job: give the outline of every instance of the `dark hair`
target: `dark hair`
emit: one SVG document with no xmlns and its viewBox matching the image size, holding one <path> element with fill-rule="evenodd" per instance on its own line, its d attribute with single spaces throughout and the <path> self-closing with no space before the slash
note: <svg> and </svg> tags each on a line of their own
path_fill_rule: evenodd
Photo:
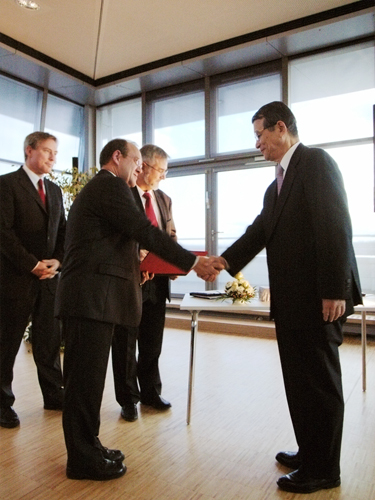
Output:
<svg viewBox="0 0 375 500">
<path fill-rule="evenodd" d="M 140 152 L 142 156 L 142 160 L 146 160 L 151 161 L 156 157 L 164 159 L 168 159 L 169 155 L 161 148 L 155 145 L 151 144 L 145 144 L 140 150 Z"/>
<path fill-rule="evenodd" d="M 128 143 L 125 139 L 121 139 L 117 138 L 110 141 L 105 145 L 100 154 L 99 162 L 101 169 L 105 165 L 110 161 L 112 156 L 115 151 L 119 150 L 124 157 L 126 157 L 128 153 Z"/>
<path fill-rule="evenodd" d="M 275 126 L 278 121 L 283 121 L 285 124 L 290 134 L 295 137 L 298 137 L 298 132 L 296 120 L 294 115 L 290 109 L 283 102 L 279 101 L 274 101 L 263 106 L 256 112 L 252 118 L 252 123 L 259 119 L 264 119 L 264 128 L 270 128 Z"/>
<path fill-rule="evenodd" d="M 37 149 L 41 142 L 43 142 L 49 139 L 53 139 L 57 144 L 58 142 L 57 138 L 53 135 L 46 132 L 36 131 L 26 136 L 25 140 L 24 141 L 24 152 L 25 160 L 27 159 L 26 150 L 29 145 L 33 150 Z"/>
</svg>

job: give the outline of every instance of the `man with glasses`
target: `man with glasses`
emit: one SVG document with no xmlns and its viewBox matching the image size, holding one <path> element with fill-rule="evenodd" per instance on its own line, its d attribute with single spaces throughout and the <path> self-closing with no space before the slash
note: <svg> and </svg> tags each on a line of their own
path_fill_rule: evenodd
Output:
<svg viewBox="0 0 375 500">
<path fill-rule="evenodd" d="M 80 192 L 71 207 L 67 224 L 65 255 L 56 298 L 56 313 L 62 321 L 65 344 L 64 369 L 65 395 L 63 417 L 63 428 L 68 455 L 67 476 L 72 479 L 104 480 L 117 478 L 125 474 L 126 468 L 123 464 L 124 456 L 122 451 L 105 448 L 99 440 L 100 410 L 110 349 L 114 332 L 127 337 L 127 328 L 136 328 L 141 320 L 142 302 L 138 244 L 188 272 L 192 268 L 201 276 L 209 275 L 212 282 L 218 273 L 208 259 L 199 258 L 176 243 L 167 235 L 152 225 L 136 204 L 130 188 L 134 187 L 142 168 L 141 154 L 136 145 L 123 139 L 114 139 L 105 146 L 100 155 L 100 171 Z"/>
<path fill-rule="evenodd" d="M 119 334 L 115 335 L 113 340 L 112 353 L 116 398 L 121 407 L 121 416 L 127 421 L 134 421 L 138 418 L 137 405 L 138 401 L 161 411 L 169 409 L 172 405 L 161 396 L 162 385 L 159 368 L 159 358 L 161 353 L 165 320 L 166 304 L 166 299 L 170 300 L 170 279 L 166 276 L 156 276 L 142 285 L 142 318 L 138 329 L 133 330 L 129 329 L 127 345 L 129 351 L 125 350 L 125 337 Z M 164 192 L 158 189 L 160 181 L 166 178 L 168 170 L 168 155 L 164 150 L 154 145 L 148 144 L 139 149 L 142 155 L 142 171 L 138 174 L 137 184 L 132 190 L 136 203 L 142 211 L 148 212 L 148 202 L 152 207 L 152 211 L 156 218 L 153 223 L 169 235 L 172 239 L 176 240 L 176 231 L 172 215 L 171 200 Z M 136 360 L 136 337 L 138 337 L 138 364 Z M 133 345 L 129 346 L 129 338 L 133 338 Z M 141 249 L 141 257 L 145 256 L 145 251 Z M 138 389 L 137 376 L 139 383 Z"/>
<path fill-rule="evenodd" d="M 261 107 L 252 118 L 257 147 L 267 160 L 277 163 L 276 179 L 268 188 L 264 197 L 263 210 L 240 238 L 222 254 L 221 261 L 233 276 L 240 271 L 265 247 L 267 254 L 271 299 L 271 315 L 274 319 L 286 394 L 298 448 L 297 452 L 281 451 L 276 456 L 276 460 L 283 466 L 294 471 L 279 478 L 277 482 L 280 489 L 296 493 L 307 493 L 340 486 L 340 456 L 344 409 L 339 352 L 338 348 L 343 339 L 342 326 L 347 316 L 353 313 L 353 306 L 362 302 L 358 271 L 352 241 L 352 228 L 342 176 L 334 160 L 322 149 L 305 147 L 299 140 L 296 120 L 290 109 L 281 102 L 272 102 Z"/>
</svg>

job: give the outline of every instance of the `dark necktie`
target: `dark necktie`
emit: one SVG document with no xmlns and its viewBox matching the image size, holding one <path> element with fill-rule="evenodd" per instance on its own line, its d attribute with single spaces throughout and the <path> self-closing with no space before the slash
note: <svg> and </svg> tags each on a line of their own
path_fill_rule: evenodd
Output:
<svg viewBox="0 0 375 500">
<path fill-rule="evenodd" d="M 279 194 L 281 189 L 284 178 L 284 170 L 280 164 L 277 164 L 276 177 L 277 182 L 277 186 L 278 194 Z"/>
<path fill-rule="evenodd" d="M 151 222 L 154 226 L 158 227 L 158 224 L 155 212 L 154 211 L 152 204 L 151 197 L 150 193 L 146 192 L 142 195 L 146 200 L 145 208 L 145 212 L 147 216 Z"/>
<path fill-rule="evenodd" d="M 44 206 L 46 206 L 46 200 L 45 193 L 43 187 L 43 181 L 44 180 L 40 179 L 38 181 L 38 192 Z"/>
</svg>

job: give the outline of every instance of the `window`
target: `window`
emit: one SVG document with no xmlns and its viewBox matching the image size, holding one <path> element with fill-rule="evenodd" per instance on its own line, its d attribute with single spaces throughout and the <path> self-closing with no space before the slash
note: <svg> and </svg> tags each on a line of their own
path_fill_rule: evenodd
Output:
<svg viewBox="0 0 375 500">
<path fill-rule="evenodd" d="M 168 177 L 161 185 L 161 189 L 167 193 L 172 199 L 172 205 L 173 217 L 177 232 L 178 243 L 188 250 L 192 251 L 197 250 L 205 250 L 205 174 L 199 174 L 197 175 L 189 175 L 178 177 Z M 177 277 L 179 278 L 172 282 L 171 289 L 172 293 L 184 293 L 194 290 L 198 291 L 205 289 L 205 284 L 202 280 L 198 278 L 195 272 L 191 271 L 187 276 Z"/>
<path fill-rule="evenodd" d="M 269 184 L 275 179 L 275 167 L 254 168 L 243 170 L 232 170 L 218 173 L 218 251 L 219 255 L 242 235 L 255 218 L 262 211 L 264 194 Z M 259 286 L 268 286 L 268 274 L 265 249 L 241 271 L 249 282 L 259 290 Z M 224 271 L 219 274 L 218 288 L 222 289 L 227 281 L 233 279 Z"/>
<path fill-rule="evenodd" d="M 204 91 L 199 91 L 153 101 L 151 106 L 152 120 L 152 142 L 165 150 L 172 160 L 200 157 L 205 156 L 205 116 L 204 95 Z"/>
<path fill-rule="evenodd" d="M 281 96 L 281 76 L 278 74 L 240 81 L 235 83 L 219 85 L 216 92 L 217 97 L 216 108 L 216 113 L 217 141 L 216 147 L 217 153 L 227 153 L 255 149 L 254 139 L 251 119 L 255 112 L 265 103 L 275 100 L 280 100 Z"/>
<path fill-rule="evenodd" d="M 142 103 L 140 98 L 137 98 L 97 109 L 97 120 L 98 126 L 97 145 L 97 149 L 99 153 L 104 146 L 111 140 L 115 138 L 120 138 L 129 140 L 136 143 L 140 148 L 142 145 Z"/>
<path fill-rule="evenodd" d="M 366 293 L 374 293 L 375 289 L 375 222 L 374 201 L 374 189 L 373 144 L 329 149 L 326 151 L 336 160 L 343 175 L 345 187 L 347 194 L 349 207 L 353 229 L 353 243 L 360 275 L 362 290 Z"/>
<path fill-rule="evenodd" d="M 353 227 L 353 242 L 360 274 L 362 288 L 365 293 L 375 293 L 375 236 L 374 185 L 373 116 L 373 104 L 375 100 L 375 72 L 374 43 L 357 45 L 297 60 L 290 62 L 290 85 L 291 107 L 296 116 L 300 137 L 303 142 L 309 144 L 322 144 L 336 161 L 343 175 Z M 333 148 L 328 146 L 330 142 L 335 143 Z"/>
<path fill-rule="evenodd" d="M 1 150 L 0 154 L 1 160 L 1 173 L 5 173 L 8 171 L 14 171 L 14 162 L 18 165 L 22 164 L 24 160 L 23 145 L 25 137 L 29 134 L 40 129 L 42 99 L 43 95 L 41 91 L 10 79 L 0 75 L 0 122 Z"/>
<path fill-rule="evenodd" d="M 375 101 L 375 61 L 374 44 L 369 45 L 358 45 L 305 58 L 290 62 L 290 97 L 293 111 L 296 116 L 300 136 L 306 144 L 324 144 L 329 142 L 371 137 L 373 133 L 372 107 Z"/>
<path fill-rule="evenodd" d="M 46 114 L 45 131 L 50 133 L 56 136 L 58 140 L 58 152 L 56 166 L 55 168 L 60 171 L 67 170 L 72 168 L 72 157 L 79 157 L 79 166 L 83 166 L 83 136 L 84 138 L 83 127 L 84 123 L 83 116 L 83 107 L 59 98 L 49 95 L 47 99 L 47 107 Z"/>
</svg>

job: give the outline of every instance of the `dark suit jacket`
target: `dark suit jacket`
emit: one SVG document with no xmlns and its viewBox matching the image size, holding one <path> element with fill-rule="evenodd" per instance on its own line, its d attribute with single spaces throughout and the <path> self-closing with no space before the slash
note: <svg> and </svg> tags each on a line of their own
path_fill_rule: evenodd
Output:
<svg viewBox="0 0 375 500">
<path fill-rule="evenodd" d="M 271 315 L 279 326 L 291 329 L 322 324 L 322 299 L 345 299 L 347 303 L 346 315 L 353 314 L 353 305 L 361 303 L 360 282 L 352 242 L 352 232 L 345 191 L 341 174 L 334 160 L 321 149 L 304 147 L 301 143 L 293 154 L 284 179 L 283 185 L 279 198 L 277 194 L 276 180 L 271 184 L 265 193 L 263 210 L 243 236 L 224 252 L 223 256 L 229 264 L 231 274 L 237 274 L 262 248 L 266 247 L 271 293 Z"/>
<path fill-rule="evenodd" d="M 39 195 L 25 171 L 21 168 L 15 172 L 0 176 L 0 200 L 1 234 L 0 238 L 1 250 L 1 261 L 0 268 L 1 290 L 8 298 L 17 297 L 21 293 L 27 292 L 38 278 L 30 272 L 40 260 L 54 258 L 62 262 L 66 221 L 64 211 L 61 190 L 57 185 L 45 178 L 45 184 L 47 203 L 47 211 L 42 203 Z M 49 286 L 54 286 L 55 280 L 47 280 Z"/>
<path fill-rule="evenodd" d="M 143 285 L 142 290 L 143 301 L 150 300 L 155 303 L 156 301 L 161 302 L 167 299 L 170 300 L 170 279 L 166 276 L 155 276 L 154 279 L 148 281 Z M 177 241 L 176 230 L 172 215 L 172 202 L 170 197 L 165 194 L 162 190 L 158 189 L 154 191 L 154 192 L 160 213 L 161 221 L 161 229 L 165 232 L 175 241 Z M 137 187 L 133 187 L 132 190 L 135 200 L 140 209 L 141 210 L 145 210 Z"/>
<path fill-rule="evenodd" d="M 139 326 L 142 300 L 141 294 L 139 265 L 138 244 L 185 270 L 189 270 L 195 261 L 195 256 L 175 243 L 172 239 L 150 223 L 143 210 L 139 210 L 130 189 L 124 181 L 105 170 L 101 170 L 84 188 L 77 197 L 71 208 L 68 220 L 66 239 L 66 254 L 57 294 L 57 313 L 60 317 L 69 316 L 77 316 L 125 326 Z"/>
</svg>

